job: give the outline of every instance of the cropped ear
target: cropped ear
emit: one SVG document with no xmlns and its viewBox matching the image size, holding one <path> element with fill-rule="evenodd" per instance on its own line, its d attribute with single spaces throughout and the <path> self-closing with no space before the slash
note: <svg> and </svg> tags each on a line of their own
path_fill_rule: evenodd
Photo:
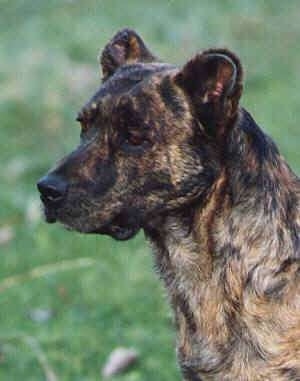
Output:
<svg viewBox="0 0 300 381">
<path fill-rule="evenodd" d="M 128 29 L 123 29 L 117 33 L 105 47 L 102 53 L 99 57 L 99 60 L 102 68 L 103 78 L 104 81 L 109 77 L 121 66 L 125 64 L 140 62 L 152 62 L 157 61 L 156 57 L 152 54 L 146 46 L 141 38 L 135 31 Z"/>
<path fill-rule="evenodd" d="M 236 117 L 238 109 L 239 100 L 242 93 L 243 84 L 242 83 L 242 68 L 239 59 L 231 52 L 225 49 L 210 49 L 196 56 L 184 65 L 186 66 L 175 75 L 175 83 L 182 88 L 189 98 L 193 106 L 195 114 L 208 133 L 215 135 L 223 134 Z"/>
</svg>

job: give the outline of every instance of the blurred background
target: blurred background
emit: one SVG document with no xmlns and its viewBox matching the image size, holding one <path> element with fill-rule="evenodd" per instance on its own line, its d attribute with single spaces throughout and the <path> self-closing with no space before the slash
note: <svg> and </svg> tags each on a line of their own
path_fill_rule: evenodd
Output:
<svg viewBox="0 0 300 381">
<path fill-rule="evenodd" d="M 238 53 L 246 69 L 246 82 L 242 103 L 254 116 L 256 120 L 276 141 L 295 172 L 300 170 L 299 130 L 300 114 L 300 2 L 296 0 L 285 2 L 274 0 L 203 0 L 199 1 L 121 0 L 0 0 L 0 159 L 0 380 L 92 381 L 102 379 L 101 370 L 111 350 L 120 346 L 135 348 L 139 354 L 139 362 L 127 372 L 114 378 L 123 381 L 154 380 L 159 381 L 180 380 L 175 358 L 173 329 L 171 315 L 162 286 L 154 272 L 151 254 L 142 234 L 130 242 L 118 243 L 107 237 L 95 236 L 83 236 L 65 231 L 59 226 L 45 224 L 41 219 L 38 195 L 34 183 L 55 161 L 74 147 L 79 139 L 79 128 L 75 121 L 76 113 L 97 88 L 100 82 L 97 54 L 117 30 L 126 26 L 136 29 L 155 53 L 170 62 L 181 64 L 198 50 L 213 46 L 227 46 Z"/>
</svg>

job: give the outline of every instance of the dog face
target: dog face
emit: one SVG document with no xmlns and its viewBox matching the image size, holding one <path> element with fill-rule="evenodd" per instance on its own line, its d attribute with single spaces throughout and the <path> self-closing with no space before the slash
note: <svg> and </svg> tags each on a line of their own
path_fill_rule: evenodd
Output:
<svg viewBox="0 0 300 381">
<path fill-rule="evenodd" d="M 101 87 L 79 113 L 77 119 L 81 125 L 81 137 L 79 146 L 70 154 L 60 161 L 57 166 L 38 182 L 47 222 L 60 221 L 69 228 L 86 233 L 108 234 L 118 239 L 127 239 L 133 236 L 140 228 L 144 228 L 156 216 L 185 206 L 207 194 L 221 168 L 222 146 L 226 140 L 226 132 L 237 116 L 238 102 L 241 92 L 241 69 L 238 59 L 230 52 L 223 50 L 208 50 L 196 56 L 181 69 L 157 61 L 134 31 L 125 30 L 118 33 L 106 46 L 101 57 L 103 80 Z"/>
</svg>

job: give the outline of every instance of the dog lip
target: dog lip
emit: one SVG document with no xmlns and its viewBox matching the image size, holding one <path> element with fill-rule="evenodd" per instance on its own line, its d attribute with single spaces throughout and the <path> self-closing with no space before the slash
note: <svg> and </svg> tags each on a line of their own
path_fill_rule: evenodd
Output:
<svg viewBox="0 0 300 381">
<path fill-rule="evenodd" d="M 103 234 L 108 235 L 117 240 L 123 241 L 128 240 L 135 236 L 142 227 L 141 223 L 141 219 L 137 213 L 133 213 L 132 209 L 130 210 L 125 210 L 115 216 L 109 221 L 99 227 L 93 229 L 88 233 Z"/>
<path fill-rule="evenodd" d="M 57 220 L 56 216 L 51 213 L 45 211 L 45 218 L 47 223 L 55 223 Z"/>
<path fill-rule="evenodd" d="M 57 220 L 57 214 L 55 209 L 51 208 L 50 208 L 44 204 L 44 213 L 45 219 L 47 223 L 55 223 Z"/>
</svg>

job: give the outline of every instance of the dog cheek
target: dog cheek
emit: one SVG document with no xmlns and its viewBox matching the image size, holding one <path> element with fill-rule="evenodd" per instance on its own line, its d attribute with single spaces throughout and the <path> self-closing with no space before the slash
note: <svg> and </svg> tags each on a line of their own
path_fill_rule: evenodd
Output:
<svg viewBox="0 0 300 381">
<path fill-rule="evenodd" d="M 117 181 L 118 177 L 117 169 L 116 168 L 113 162 L 107 161 L 103 163 L 101 163 L 101 165 L 96 166 L 94 175 L 95 181 L 94 180 L 92 187 L 93 191 L 93 196 L 99 198 L 99 197 L 103 197 L 107 192 L 113 188 Z"/>
</svg>

